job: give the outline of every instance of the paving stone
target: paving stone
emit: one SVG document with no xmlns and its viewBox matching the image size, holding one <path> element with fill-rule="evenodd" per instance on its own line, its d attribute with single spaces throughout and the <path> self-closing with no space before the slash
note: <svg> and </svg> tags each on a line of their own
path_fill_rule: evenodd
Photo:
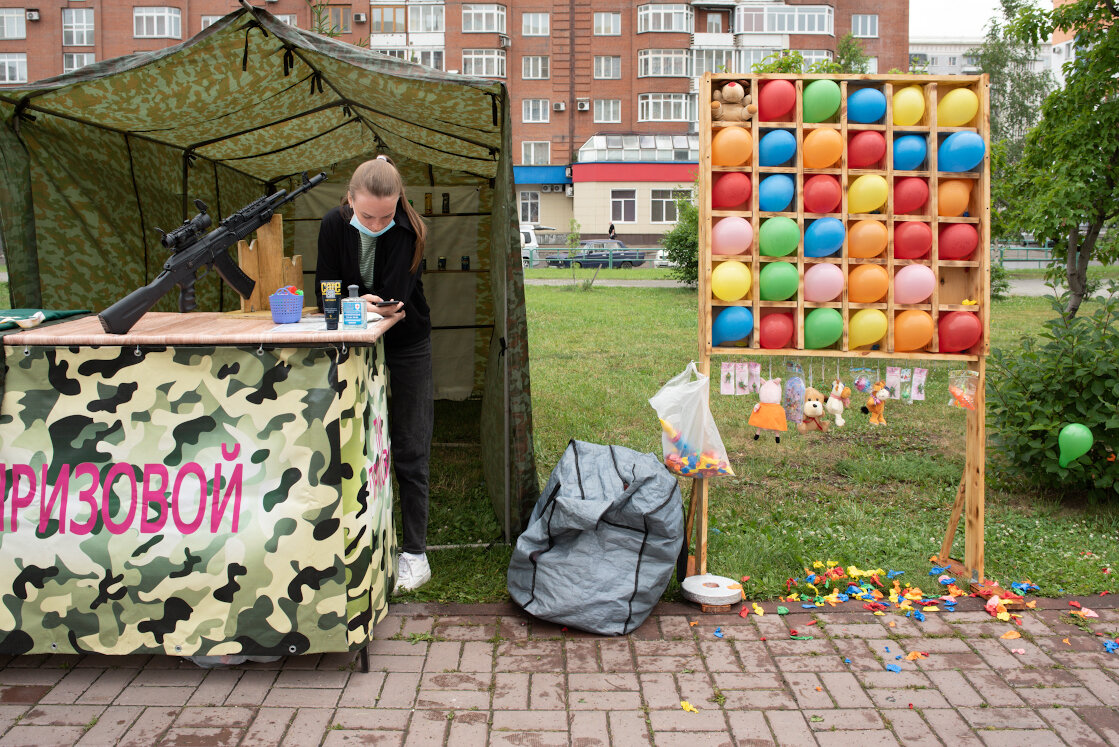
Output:
<svg viewBox="0 0 1119 747">
<path fill-rule="evenodd" d="M 445 736 L 453 719 L 458 711 L 454 710 L 426 710 L 422 711 L 418 710 L 412 716 L 403 744 L 409 747 L 442 747 L 445 743 Z"/>
<path fill-rule="evenodd" d="M 571 714 L 570 725 L 570 738 L 572 747 L 610 747 L 607 715 L 606 711 L 580 711 Z"/>
<path fill-rule="evenodd" d="M 337 708 L 331 720 L 331 726 L 338 725 L 344 730 L 374 730 L 378 731 L 393 730 L 403 731 L 407 729 L 412 714 L 412 710 L 379 708 L 375 709 Z"/>
<path fill-rule="evenodd" d="M 1014 690 L 1007 685 L 1004 680 L 995 673 L 990 671 L 980 671 L 976 672 L 969 672 L 965 674 L 969 682 L 979 693 L 990 706 L 1021 706 L 1025 704 Z"/>
<path fill-rule="evenodd" d="M 859 747 L 897 746 L 899 742 L 892 732 L 884 730 L 876 731 L 860 731 L 856 734 L 849 732 L 821 732 L 816 734 L 817 743 L 822 747 L 848 747 L 853 744 Z"/>
<path fill-rule="evenodd" d="M 44 745 L 68 745 L 76 743 L 84 734 L 84 726 L 29 726 L 17 725 L 8 730 L 0 740 L 0 747 L 44 747 Z"/>
<path fill-rule="evenodd" d="M 530 710 L 564 710 L 567 706 L 567 701 L 564 682 L 564 675 L 560 672 L 538 672 L 531 675 L 529 706 Z"/>
<path fill-rule="evenodd" d="M 883 708 L 908 708 L 909 704 L 918 709 L 931 708 L 949 708 L 949 703 L 941 693 L 934 689 L 874 689 L 867 691 L 876 707 Z"/>
<path fill-rule="evenodd" d="M 494 675 L 494 689 L 492 701 L 492 707 L 495 711 L 502 710 L 524 710 L 528 708 L 530 674 L 526 673 L 517 673 L 499 672 Z"/>
<path fill-rule="evenodd" d="M 838 708 L 867 708 L 872 707 L 872 702 L 854 675 L 848 672 L 832 672 L 828 673 L 820 673 L 819 677 L 827 693 L 831 696 Z"/>
<path fill-rule="evenodd" d="M 776 744 L 765 719 L 763 711 L 757 710 L 728 710 L 727 717 L 730 727 L 731 735 L 734 739 L 736 744 L 742 747 L 770 747 Z"/>
<path fill-rule="evenodd" d="M 294 708 L 259 708 L 244 736 L 242 742 L 246 747 L 255 746 L 262 747 L 279 744 L 296 712 Z"/>
<path fill-rule="evenodd" d="M 813 744 L 815 738 L 804 716 L 799 711 L 772 711 L 765 714 L 778 745 L 802 746 Z"/>
<path fill-rule="evenodd" d="M 676 688 L 675 681 L 672 675 L 667 673 L 644 672 L 638 674 L 641 689 L 642 697 L 649 709 L 655 710 L 679 708 L 680 695 Z"/>
<path fill-rule="evenodd" d="M 887 727 L 891 729 L 898 742 L 906 747 L 939 747 L 943 743 L 936 737 L 931 728 L 922 718 L 918 710 L 905 708 L 907 709 L 881 709 L 879 713 Z"/>
<path fill-rule="evenodd" d="M 234 669 L 213 669 L 208 672 L 203 680 L 188 700 L 188 705 L 195 706 L 213 706 L 222 705 L 238 682 L 244 672 Z"/>
<path fill-rule="evenodd" d="M 561 711 L 552 711 L 536 712 L 525 710 L 527 711 L 497 711 L 493 712 L 492 731 L 523 732 L 546 731 L 567 731 L 567 715 Z"/>
<path fill-rule="evenodd" d="M 966 677 L 958 671 L 950 670 L 928 672 L 926 676 L 951 706 L 980 706 L 985 702 L 981 695 L 973 688 Z"/>
<path fill-rule="evenodd" d="M 323 708 L 309 707 L 311 708 L 299 708 L 286 733 L 280 747 L 302 747 L 321 743 L 332 722 L 333 711 Z"/>
<path fill-rule="evenodd" d="M 149 747 L 158 743 L 163 733 L 168 730 L 178 716 L 179 710 L 175 708 L 146 707 L 135 720 L 132 725 L 120 740 L 118 747 Z"/>
<path fill-rule="evenodd" d="M 1058 733 L 1070 744 L 1077 745 L 1093 745 L 1102 741 L 1102 737 L 1093 730 L 1083 719 L 1079 717 L 1073 709 L 1061 708 L 1059 709 L 1047 709 L 1042 712 L 1042 716 L 1052 727 Z"/>
<path fill-rule="evenodd" d="M 493 651 L 494 647 L 492 643 L 484 642 L 467 641 L 462 643 L 462 649 L 459 666 L 459 672 L 493 672 Z"/>
<path fill-rule="evenodd" d="M 572 640 L 565 641 L 564 648 L 566 663 L 566 671 L 570 673 L 579 672 L 597 672 L 601 671 L 598 659 L 598 648 L 596 642 L 592 640 Z"/>
<path fill-rule="evenodd" d="M 338 703 L 338 707 L 366 707 L 371 708 L 376 706 L 387 674 L 378 672 L 369 673 L 354 673 L 343 691 Z"/>
<path fill-rule="evenodd" d="M 1097 707 L 1093 708 L 1077 708 L 1073 709 L 1078 716 L 1108 744 L 1119 744 L 1119 714 L 1113 709 Z"/>
<path fill-rule="evenodd" d="M 810 727 L 813 731 L 846 730 L 866 730 L 883 729 L 885 725 L 877 711 L 872 708 L 854 709 L 839 709 L 807 708 L 802 710 L 807 714 Z"/>
<path fill-rule="evenodd" d="M 97 745 L 110 745 L 117 744 L 139 715 L 144 709 L 137 706 L 111 706 L 103 709 L 94 725 L 90 726 L 82 737 L 76 744 L 80 747 L 93 747 Z"/>
<path fill-rule="evenodd" d="M 947 745 L 966 747 L 973 747 L 983 744 L 969 724 L 960 713 L 952 709 L 925 709 L 921 713 L 934 733 Z"/>
<path fill-rule="evenodd" d="M 341 689 L 314 688 L 274 688 L 268 693 L 262 705 L 272 707 L 297 707 L 303 710 L 314 708 L 324 708 L 333 709 L 338 703 L 341 693 Z"/>
<path fill-rule="evenodd" d="M 815 673 L 787 673 L 785 679 L 796 700 L 798 707 L 803 710 L 808 709 L 830 709 L 835 707 L 831 697 L 824 689 L 821 681 Z"/>
<path fill-rule="evenodd" d="M 969 707 L 957 709 L 959 713 L 970 726 L 975 729 L 1042 729 L 1047 728 L 1047 724 L 1033 711 L 1019 708 L 974 708 Z"/>
<path fill-rule="evenodd" d="M 121 670 L 110 669 L 101 673 L 97 680 L 90 685 L 74 702 L 81 704 L 112 704 L 122 692 L 137 676 L 137 671 L 129 669 Z M 173 672 L 176 670 L 156 670 L 161 671 Z"/>
<path fill-rule="evenodd" d="M 1086 686 L 1091 693 L 1105 705 L 1110 706 L 1119 706 L 1119 683 L 1113 677 L 1108 675 L 1104 670 L 1092 668 L 1093 669 L 1075 669 L 1065 673 L 1070 673 Z M 1113 668 L 1112 673 L 1117 671 Z"/>
<path fill-rule="evenodd" d="M 723 732 L 728 729 L 728 724 L 723 711 L 712 704 L 695 704 L 698 712 L 694 713 L 683 710 L 679 705 L 673 710 L 666 710 L 650 711 L 648 717 L 653 731 L 657 736 L 657 742 L 659 746 L 661 732 L 695 732 L 712 731 Z"/>
<path fill-rule="evenodd" d="M 1021 747 L 1026 744 L 1032 747 L 1063 747 L 1066 743 L 1059 738 L 1055 732 L 1047 730 L 1021 729 L 980 731 L 979 735 L 987 747 Z"/>
<path fill-rule="evenodd" d="M 735 743 L 729 732 L 662 732 L 656 734 L 657 747 L 734 747 Z"/>
<path fill-rule="evenodd" d="M 240 744 L 244 730 L 227 727 L 193 727 L 189 728 L 173 727 L 164 734 L 159 744 L 163 747 L 194 747 L 198 745 L 205 745 L 209 747 L 234 747 Z"/>
<path fill-rule="evenodd" d="M 489 713 L 461 712 L 456 712 L 455 716 L 450 725 L 446 744 L 455 747 L 483 747 L 489 743 Z"/>
</svg>

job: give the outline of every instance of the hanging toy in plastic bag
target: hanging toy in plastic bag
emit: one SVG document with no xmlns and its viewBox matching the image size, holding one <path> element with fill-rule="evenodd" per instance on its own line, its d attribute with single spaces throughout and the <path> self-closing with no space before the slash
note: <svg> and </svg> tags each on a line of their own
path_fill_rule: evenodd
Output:
<svg viewBox="0 0 1119 747">
<path fill-rule="evenodd" d="M 780 432 L 785 432 L 787 428 L 786 412 L 780 403 L 782 390 L 780 378 L 763 381 L 759 391 L 759 403 L 755 405 L 747 423 L 756 428 L 754 440 L 759 440 L 761 430 L 775 431 L 775 442 L 780 443 Z"/>
<path fill-rule="evenodd" d="M 845 408 L 850 406 L 850 400 L 851 392 L 850 388 L 845 386 L 842 381 L 837 378 L 833 380 L 831 389 L 825 404 L 825 410 L 834 417 L 836 427 L 843 427 L 846 421 L 842 416 Z"/>
<path fill-rule="evenodd" d="M 803 375 L 803 370 L 799 362 L 791 361 L 785 365 L 791 375 L 786 382 L 784 393 L 784 408 L 787 421 L 798 424 L 804 420 L 804 408 L 805 386 Z"/>
<path fill-rule="evenodd" d="M 855 368 L 851 370 L 853 375 L 852 381 L 852 385 L 857 392 L 862 393 L 870 393 L 874 380 L 871 375 L 871 369 L 861 368 Z"/>
<path fill-rule="evenodd" d="M 884 408 L 885 402 L 889 397 L 889 393 L 885 386 L 885 382 L 881 380 L 875 382 L 872 386 L 870 394 L 865 406 L 861 408 L 862 413 L 870 415 L 870 423 L 876 425 L 887 425 L 886 421 L 884 417 Z"/>
<path fill-rule="evenodd" d="M 949 380 L 950 406 L 973 410 L 976 410 L 976 396 L 978 388 L 978 372 L 970 370 L 961 370 L 949 372 Z"/>
</svg>

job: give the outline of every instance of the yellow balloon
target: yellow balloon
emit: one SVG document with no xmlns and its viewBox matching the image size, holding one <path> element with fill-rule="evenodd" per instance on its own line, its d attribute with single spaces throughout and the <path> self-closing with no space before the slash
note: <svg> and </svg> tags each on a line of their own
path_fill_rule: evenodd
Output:
<svg viewBox="0 0 1119 747">
<path fill-rule="evenodd" d="M 937 209 L 938 215 L 946 217 L 958 217 L 963 215 L 968 209 L 974 181 L 963 179 L 951 179 L 938 182 L 938 202 Z"/>
<path fill-rule="evenodd" d="M 712 270 L 711 281 L 712 292 L 720 299 L 726 301 L 734 301 L 746 297 L 752 285 L 752 275 L 750 269 L 743 263 L 736 261 L 726 261 L 719 264 Z"/>
<path fill-rule="evenodd" d="M 887 329 L 887 316 L 879 309 L 861 309 L 852 315 L 849 322 L 848 339 L 848 349 L 867 346 L 878 342 L 885 336 Z"/>
<path fill-rule="evenodd" d="M 900 126 L 911 126 L 920 122 L 925 112 L 925 96 L 923 88 L 917 85 L 910 85 L 895 92 L 893 98 L 893 124 Z"/>
<path fill-rule="evenodd" d="M 848 188 L 848 203 L 847 208 L 849 213 L 869 213 L 885 205 L 889 191 L 888 184 L 882 176 L 875 174 L 865 174 L 855 179 Z"/>
<path fill-rule="evenodd" d="M 968 88 L 958 88 L 950 91 L 940 98 L 937 108 L 937 126 L 948 127 L 964 126 L 973 120 L 979 109 L 979 101 L 977 95 Z"/>
</svg>

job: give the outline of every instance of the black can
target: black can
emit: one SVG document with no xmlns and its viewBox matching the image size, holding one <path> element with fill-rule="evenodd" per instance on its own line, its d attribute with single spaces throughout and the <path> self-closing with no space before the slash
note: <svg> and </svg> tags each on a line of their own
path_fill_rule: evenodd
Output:
<svg viewBox="0 0 1119 747">
<path fill-rule="evenodd" d="M 425 272 L 427 269 L 427 264 L 426 257 L 421 258 L 421 266 L 420 264 L 421 272 Z"/>
<path fill-rule="evenodd" d="M 442 214 L 450 214 L 450 194 L 445 191 L 442 195 Z"/>
<path fill-rule="evenodd" d="M 464 271 L 470 271 L 470 259 L 469 255 L 462 255 L 461 260 L 461 269 Z"/>
<path fill-rule="evenodd" d="M 437 270 L 446 270 L 447 266 L 447 259 L 444 255 L 437 258 Z"/>
</svg>

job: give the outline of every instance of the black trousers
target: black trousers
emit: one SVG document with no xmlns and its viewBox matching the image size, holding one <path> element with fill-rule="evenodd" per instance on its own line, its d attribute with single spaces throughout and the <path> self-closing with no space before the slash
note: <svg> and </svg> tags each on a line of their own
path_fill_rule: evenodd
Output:
<svg viewBox="0 0 1119 747">
<path fill-rule="evenodd" d="M 421 554 L 425 552 L 429 505 L 429 466 L 434 417 L 432 359 L 431 341 L 429 336 L 421 342 L 406 348 L 395 348 L 386 344 L 386 360 L 389 376 L 389 413 L 390 453 L 398 486 L 403 529 L 402 552 Z"/>
</svg>

